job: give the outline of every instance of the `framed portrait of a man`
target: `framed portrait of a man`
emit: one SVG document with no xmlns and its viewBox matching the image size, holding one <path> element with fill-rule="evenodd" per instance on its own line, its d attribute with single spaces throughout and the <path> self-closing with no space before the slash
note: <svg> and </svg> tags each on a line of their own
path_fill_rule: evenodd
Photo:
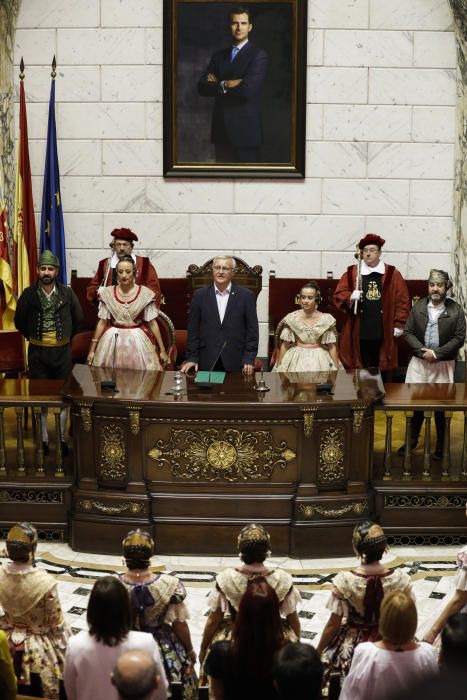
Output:
<svg viewBox="0 0 467 700">
<path fill-rule="evenodd" d="M 307 0 L 251 0 L 245 4 L 215 0 L 164 0 L 164 176 L 235 177 L 305 177 L 306 77 Z"/>
</svg>

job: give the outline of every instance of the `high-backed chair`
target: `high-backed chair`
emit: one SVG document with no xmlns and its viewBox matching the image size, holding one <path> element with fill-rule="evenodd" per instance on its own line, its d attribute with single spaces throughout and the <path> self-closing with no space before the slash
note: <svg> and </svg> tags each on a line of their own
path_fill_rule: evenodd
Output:
<svg viewBox="0 0 467 700">
<path fill-rule="evenodd" d="M 27 365 L 25 355 L 25 346 L 24 339 L 20 332 L 16 330 L 0 330 L 0 345 L 1 349 L 0 356 L 0 373 L 6 372 L 8 376 L 22 376 L 26 370 Z"/>
<path fill-rule="evenodd" d="M 261 265 L 251 267 L 242 259 L 235 256 L 231 256 L 235 262 L 236 270 L 234 278 L 234 282 L 251 290 L 257 298 L 262 288 L 262 273 L 263 269 Z M 187 278 L 188 294 L 190 298 L 197 289 L 210 285 L 213 281 L 212 264 L 213 266 L 213 257 L 200 266 L 193 264 L 189 265 L 187 273 Z M 255 369 L 259 371 L 263 369 L 263 362 L 256 357 L 255 365 Z"/>
</svg>

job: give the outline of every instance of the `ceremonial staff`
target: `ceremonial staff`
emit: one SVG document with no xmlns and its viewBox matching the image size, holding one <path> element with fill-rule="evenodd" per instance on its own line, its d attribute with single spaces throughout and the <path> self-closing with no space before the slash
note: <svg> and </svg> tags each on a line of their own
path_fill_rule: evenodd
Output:
<svg viewBox="0 0 467 700">
<path fill-rule="evenodd" d="M 363 292 L 361 271 L 362 255 L 363 253 L 358 243 L 356 247 L 355 257 L 357 260 L 356 289 L 360 292 Z M 359 298 L 354 300 L 354 314 L 357 315 Z"/>
</svg>

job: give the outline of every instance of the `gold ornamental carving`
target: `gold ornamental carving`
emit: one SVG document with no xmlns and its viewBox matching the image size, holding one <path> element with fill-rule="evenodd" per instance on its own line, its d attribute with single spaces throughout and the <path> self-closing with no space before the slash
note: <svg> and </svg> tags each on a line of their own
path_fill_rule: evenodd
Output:
<svg viewBox="0 0 467 700">
<path fill-rule="evenodd" d="M 129 413 L 130 430 L 133 435 L 138 435 L 140 431 L 140 410 L 130 410 Z"/>
<path fill-rule="evenodd" d="M 85 432 L 92 432 L 92 404 L 87 404 L 81 403 L 83 404 L 79 404 L 80 415 L 82 420 L 83 428 Z"/>
<path fill-rule="evenodd" d="M 357 515 L 361 515 L 368 510 L 368 505 L 366 501 L 355 501 L 339 507 L 327 507 L 315 504 L 301 504 L 300 507 L 304 517 L 309 519 L 313 518 L 316 514 L 329 518 L 337 518 L 349 513 L 354 513 Z"/>
<path fill-rule="evenodd" d="M 435 494 L 433 495 L 411 495 L 407 496 L 403 495 L 386 495 L 384 501 L 384 508 L 435 508 L 464 509 L 467 504 L 467 498 L 463 495 L 445 495 L 439 496 Z"/>
<path fill-rule="evenodd" d="M 337 427 L 330 427 L 322 430 L 320 438 L 319 479 L 320 482 L 342 481 L 344 478 L 344 432 L 343 428 Z"/>
<path fill-rule="evenodd" d="M 158 467 L 168 467 L 174 479 L 213 481 L 222 480 L 233 482 L 250 480 L 254 481 L 270 479 L 276 468 L 286 469 L 287 463 L 296 459 L 296 453 L 283 441 L 276 445 L 271 432 L 264 430 L 250 432 L 233 429 L 221 429 L 209 428 L 205 430 L 172 429 L 169 441 L 158 440 L 153 448 L 148 452 L 148 456 L 155 461 Z"/>
<path fill-rule="evenodd" d="M 366 404 L 356 404 L 352 406 L 353 416 L 353 433 L 358 434 L 361 432 L 363 423 L 364 416 L 366 408 Z"/>
<path fill-rule="evenodd" d="M 133 516 L 144 511 L 144 503 L 133 502 L 110 504 L 99 501 L 87 499 L 81 499 L 78 503 L 78 507 L 85 512 L 90 512 L 94 509 L 106 514 L 113 515 L 120 514 L 129 511 Z"/>
<path fill-rule="evenodd" d="M 312 406 L 302 408 L 303 417 L 304 431 L 305 437 L 310 438 L 313 432 L 314 421 L 317 410 L 318 407 Z"/>
<path fill-rule="evenodd" d="M 124 431 L 122 427 L 114 424 L 103 424 L 101 431 L 100 454 L 100 475 L 102 479 L 116 480 L 120 480 L 126 477 L 127 473 L 127 468 L 125 462 L 125 448 Z"/>
</svg>

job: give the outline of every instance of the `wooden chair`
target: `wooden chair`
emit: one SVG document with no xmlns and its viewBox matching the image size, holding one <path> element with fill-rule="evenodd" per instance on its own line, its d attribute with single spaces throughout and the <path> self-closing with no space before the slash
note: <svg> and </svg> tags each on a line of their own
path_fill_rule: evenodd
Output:
<svg viewBox="0 0 467 700">
<path fill-rule="evenodd" d="M 262 266 L 258 265 L 251 267 L 243 260 L 235 256 L 230 256 L 235 260 L 236 270 L 234 278 L 234 282 L 251 290 L 257 298 L 262 288 L 262 274 L 263 270 Z M 200 266 L 193 264 L 189 265 L 187 273 L 187 279 L 188 295 L 190 299 L 196 290 L 212 284 L 213 280 L 212 267 L 214 258 L 211 258 Z M 255 364 L 255 368 L 258 372 L 263 369 L 263 362 L 256 357 Z"/>
<path fill-rule="evenodd" d="M 278 358 L 281 341 L 280 339 L 280 335 L 285 325 L 284 319 L 282 319 L 277 326 L 274 333 L 274 348 L 272 352 L 269 364 L 270 371 L 276 363 Z"/>
<path fill-rule="evenodd" d="M 20 332 L 16 330 L 0 330 L 0 345 L 1 349 L 0 358 L 0 372 L 4 372 L 13 377 L 22 377 L 26 371 L 27 366 L 24 349 L 24 339 Z"/>
</svg>

